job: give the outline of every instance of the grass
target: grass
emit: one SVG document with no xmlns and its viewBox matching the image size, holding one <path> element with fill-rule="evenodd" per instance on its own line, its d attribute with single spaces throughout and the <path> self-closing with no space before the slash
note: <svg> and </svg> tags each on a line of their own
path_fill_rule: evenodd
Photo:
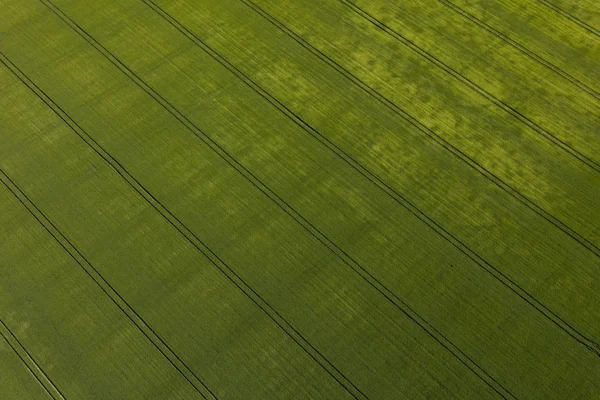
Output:
<svg viewBox="0 0 600 400">
<path fill-rule="evenodd" d="M 0 23 L 1 76 L 0 121 L 1 213 L 3 269 L 1 318 L 41 367 L 36 376 L 53 380 L 53 398 L 451 398 L 592 398 L 598 395 L 600 317 L 598 197 L 600 107 L 594 70 L 596 39 L 588 30 L 544 6 L 520 2 L 491 6 L 443 1 L 403 2 L 401 9 L 382 1 L 289 2 L 234 0 L 200 3 L 102 0 L 95 3 L 2 0 L 6 16 Z M 40 389 L 22 366 L 9 382 L 28 382 L 33 397 Z M 1 346 L 2 368 L 17 362 L 5 346 Z M 11 383 L 9 395 L 18 398 L 19 383 Z M 548 46 L 559 41 L 563 45 L 554 53 Z"/>
</svg>

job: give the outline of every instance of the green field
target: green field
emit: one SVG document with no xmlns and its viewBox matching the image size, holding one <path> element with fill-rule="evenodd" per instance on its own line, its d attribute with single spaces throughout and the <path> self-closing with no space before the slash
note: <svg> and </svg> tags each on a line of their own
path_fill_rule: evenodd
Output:
<svg viewBox="0 0 600 400">
<path fill-rule="evenodd" d="M 118 0 L 0 0 L 0 399 L 582 399 L 600 399 L 600 4 L 589 0 L 321 0 Z"/>
</svg>

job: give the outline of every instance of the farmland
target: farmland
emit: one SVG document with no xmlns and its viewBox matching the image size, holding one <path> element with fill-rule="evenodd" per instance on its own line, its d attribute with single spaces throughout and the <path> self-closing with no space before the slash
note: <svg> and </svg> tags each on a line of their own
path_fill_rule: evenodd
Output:
<svg viewBox="0 0 600 400">
<path fill-rule="evenodd" d="M 0 319 L 0 390 L 7 399 L 352 399 L 591 399 L 600 397 L 600 8 L 592 1 L 334 0 L 224 0 L 216 1 L 166 0 L 0 0 Z"/>
</svg>

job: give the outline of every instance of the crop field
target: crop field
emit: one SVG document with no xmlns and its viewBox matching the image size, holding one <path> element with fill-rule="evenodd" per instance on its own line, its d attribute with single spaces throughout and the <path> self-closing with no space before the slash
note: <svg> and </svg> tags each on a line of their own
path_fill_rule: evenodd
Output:
<svg viewBox="0 0 600 400">
<path fill-rule="evenodd" d="M 589 0 L 0 0 L 0 399 L 393 399 L 600 399 L 600 2 Z"/>
</svg>

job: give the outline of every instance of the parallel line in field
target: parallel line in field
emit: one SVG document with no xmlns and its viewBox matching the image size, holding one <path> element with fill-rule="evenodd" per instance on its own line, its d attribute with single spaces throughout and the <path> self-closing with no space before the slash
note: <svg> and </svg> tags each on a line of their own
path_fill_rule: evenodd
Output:
<svg viewBox="0 0 600 400">
<path fill-rule="evenodd" d="M 54 239 L 92 280 L 112 301 L 153 345 L 194 388 L 204 399 L 217 399 L 198 377 L 187 366 L 181 359 L 127 302 L 70 241 L 46 216 L 31 200 L 19 186 L 0 167 L 0 180 L 38 222 Z"/>
<path fill-rule="evenodd" d="M 165 10 L 151 0 L 141 0 L 185 36 L 232 73 L 254 91 L 303 129 L 312 135 L 316 134 L 322 136 L 317 130 L 304 121 L 291 110 L 259 85 L 253 80 L 205 42 L 183 24 Z M 324 245 L 337 254 L 339 252 L 343 254 L 339 258 L 346 258 L 345 263 L 375 287 L 390 301 L 400 308 L 407 307 L 409 313 L 413 313 L 416 315 L 414 320 L 420 320 L 419 327 L 422 324 L 434 329 L 428 322 L 421 317 L 409 306 L 384 285 L 375 277 L 322 233 L 308 221 L 298 213 L 281 198 L 275 194 L 284 204 L 279 207 L 289 207 L 299 218 L 293 218 L 302 225 L 304 223 L 297 220 L 300 219 L 311 226 L 310 228 L 316 230 L 318 234 L 323 235 L 319 239 Z M 396 298 L 402 306 L 395 303 L 391 298 Z M 460 349 L 456 348 L 465 356 Z"/>
<path fill-rule="evenodd" d="M 162 106 L 167 111 L 177 119 L 189 130 L 261 192 L 277 205 L 318 241 L 335 254 L 345 263 L 357 271 L 363 272 L 360 276 L 364 279 L 367 272 L 353 260 L 354 266 L 348 263 L 348 256 L 336 245 L 327 238 L 295 210 L 218 144 L 125 65 L 115 56 L 67 16 L 64 16 L 82 31 L 76 30 L 80 35 L 84 34 L 87 41 L 120 70 Z M 212 261 L 233 282 L 241 288 L 245 288 L 245 292 L 264 312 L 271 311 L 268 315 L 306 351 L 343 387 L 356 398 L 368 398 L 350 380 L 329 361 L 287 321 L 222 260 L 136 180 L 130 175 L 133 180 L 163 209 L 166 214 L 174 218 L 181 233 L 185 232 L 188 239 Z M 457 353 L 449 349 L 456 347 L 440 334 L 432 335 L 433 330 L 425 330 L 431 337 L 440 343 L 489 386 L 504 398 L 515 398 L 500 385 L 499 389 L 493 385 L 497 382 L 493 378 L 485 379 L 481 374 L 488 375 L 467 357 L 460 357 L 461 352 Z M 370 285 L 385 296 L 378 287 L 373 285 L 372 281 L 366 280 Z M 400 310 L 415 322 L 414 317 L 405 310 Z M 257 299 L 250 296 L 247 292 L 253 293 Z M 104 150 L 107 157 L 112 157 Z M 336 251 L 330 247 L 335 246 Z M 311 349 L 305 348 L 307 344 Z M 397 306 L 398 302 L 392 302 Z"/>
<path fill-rule="evenodd" d="M 592 159 L 559 138 L 557 136 L 502 100 L 493 95 L 465 76 L 438 58 L 422 48 L 365 10 L 348 0 L 337 0 L 346 6 L 380 30 L 418 54 L 484 98 L 490 101 L 497 107 L 504 111 L 548 141 L 555 146 L 568 153 L 573 157 L 597 172 L 600 172 L 600 163 Z"/>
<path fill-rule="evenodd" d="M 153 89 L 149 86 L 89 34 L 68 17 L 64 16 L 76 26 L 68 24 L 74 29 L 102 54 L 139 86 L 144 90 L 199 138 L 218 154 L 241 174 L 291 216 L 298 222 L 304 221 L 306 224 L 301 224 L 309 233 L 316 234 L 323 240 L 323 239 L 341 252 L 344 252 L 326 237 L 262 182 L 220 146 L 209 137 Z M 593 351 L 599 351 L 585 342 L 586 338 L 565 322 L 560 319 L 551 319 L 554 323 L 577 340 Z M 341 258 L 345 263 L 349 259 L 352 261 L 347 254 L 341 253 L 347 257 Z M 488 381 L 485 382 L 497 391 L 499 390 Z M 358 390 L 349 380 L 348 382 L 353 388 Z M 505 391 L 510 397 L 514 397 L 510 393 Z M 560 324 L 561 320 L 566 325 Z M 362 271 L 367 271 L 360 267 Z M 341 373 L 336 368 L 336 372 Z M 498 392 L 504 397 L 503 393 Z M 572 328 L 568 331 L 566 328 Z M 536 307 L 540 312 L 540 308 Z M 600 351 L 596 354 L 600 355 Z"/>
<path fill-rule="evenodd" d="M 600 39 L 600 30 L 593 27 L 587 23 L 569 13 L 551 2 L 546 0 L 537 0 L 541 3 L 555 12 L 573 22 L 592 34 Z"/>
<path fill-rule="evenodd" d="M 342 158 L 369 181 L 378 187 L 445 239 L 470 258 L 479 266 L 540 312 L 577 341 L 600 357 L 600 344 L 587 337 L 539 301 L 533 296 L 471 249 L 442 226 L 410 202 L 376 175 L 362 165 L 341 149 L 324 137 L 322 137 L 324 144 Z M 335 68 L 339 68 L 340 73 L 348 72 L 348 77 L 354 76 L 319 50 L 313 47 L 282 24 L 277 26 L 279 22 L 263 10 L 256 6 L 263 17 L 295 39 L 310 51 L 314 50 L 314 54 L 329 60 Z M 240 0 L 246 4 L 248 0 Z M 369 88 L 365 83 L 364 89 Z M 419 124 L 414 126 L 420 129 Z M 412 123 L 411 119 L 406 120 Z M 361 82 L 357 77 L 357 82 Z M 397 109 L 402 112 L 402 108 Z"/>
<path fill-rule="evenodd" d="M 349 267 L 409 318 L 473 372 L 487 383 L 480 374 L 484 375 L 502 388 L 496 392 L 505 397 L 500 391 L 506 391 L 501 384 L 488 374 L 463 352 L 408 305 L 342 249 L 265 184 L 256 178 L 264 193 L 299 224 L 322 244 L 335 254 Z M 254 91 L 278 110 L 284 114 L 304 130 L 312 134 L 310 130 L 317 132 L 299 117 L 250 78 L 171 15 L 151 0 L 141 0 L 185 36 Z M 246 169 L 247 173 L 252 173 Z"/>
<path fill-rule="evenodd" d="M 523 119 L 530 121 L 528 118 L 512 107 L 496 97 L 436 57 L 376 18 L 376 17 L 349 1 L 345 0 L 337 0 L 385 33 L 406 46 L 462 83 L 523 123 Z M 506 187 L 505 191 L 509 192 L 516 199 L 547 221 L 562 231 L 597 256 L 600 257 L 600 248 L 582 235 L 553 215 L 509 185 L 498 177 L 494 175 L 489 178 L 490 180 L 494 179 L 498 181 L 497 185 Z M 537 126 L 536 122 L 531 121 L 531 123 Z"/>
<path fill-rule="evenodd" d="M 483 166 L 418 120 L 399 106 L 350 72 L 330 57 L 312 45 L 257 5 L 249 0 L 240 0 L 307 50 L 334 69 L 365 92 L 416 128 L 422 133 L 473 169 L 502 190 L 506 192 L 522 204 L 553 225 L 575 241 L 598 257 L 600 257 L 600 248 L 569 226 L 534 202 Z M 278 108 L 292 119 L 306 131 L 335 152 L 342 152 L 345 157 L 352 158 L 332 142 L 265 91 L 261 89 L 276 102 L 281 104 Z M 374 179 L 383 183 L 382 179 L 374 174 L 370 173 Z"/>
<path fill-rule="evenodd" d="M 0 334 L 5 340 L 13 351 L 49 396 L 55 400 L 65 400 L 66 398 L 51 379 L 44 371 L 39 364 L 30 353 L 23 345 L 14 333 L 2 319 L 0 319 Z"/>
<path fill-rule="evenodd" d="M 297 221 L 311 234 L 318 234 L 334 247 L 343 252 L 340 248 L 328 239 L 294 209 L 269 188 L 218 144 L 178 110 L 125 65 L 107 49 L 60 10 L 56 11 L 49 7 L 54 13 L 62 19 L 115 66 L 148 94 L 195 135 L 206 144 L 217 154 L 251 183 Z M 483 264 L 476 261 L 478 265 L 483 267 L 497 279 L 548 318 L 561 329 L 567 333 L 576 340 L 600 356 L 600 347 L 582 334 L 499 271 L 488 263 Z M 474 260 L 473 256 L 459 246 L 457 247 L 469 257 Z M 325 358 L 324 358 L 343 378 L 347 378 Z M 454 238 L 455 242 L 450 241 L 455 246 L 464 244 Z M 39 0 L 45 4 L 52 3 L 48 0 Z M 351 387 L 358 390 L 351 382 L 347 380 Z M 449 233 L 442 228 L 444 232 L 452 237 Z M 347 259 L 341 258 L 347 263 Z M 419 218 L 425 222 L 424 218 Z"/>
<path fill-rule="evenodd" d="M 273 191 L 211 138 L 207 135 L 176 108 L 146 83 L 125 65 L 113 54 L 67 16 L 64 16 L 78 28 L 77 29 L 70 25 L 76 31 L 104 56 L 135 83 L 146 92 L 166 110 L 177 119 L 239 173 L 289 215 L 305 229 L 338 256 L 344 262 L 353 268 L 355 272 L 362 271 L 359 275 L 365 279 L 366 270 L 359 265 L 334 243 L 324 235 Z M 497 383 L 493 378 L 485 379 L 478 373 L 473 371 L 503 397 L 509 396 L 515 398 L 503 388 L 499 389 L 493 385 Z M 372 280 L 366 280 L 370 285 L 377 289 Z M 458 358 L 465 364 L 464 358 Z M 486 371 L 481 370 L 488 377 Z M 398 307 L 398 302 L 393 303 Z M 472 370 L 472 366 L 466 365 Z M 454 356 L 458 354 L 453 351 Z"/>
<path fill-rule="evenodd" d="M 232 269 L 207 246 L 169 210 L 157 199 L 109 153 L 40 88 L 20 70 L 21 74 L 38 90 L 30 89 L 48 105 L 69 127 L 75 133 L 105 161 L 112 169 L 150 205 L 197 250 L 201 253 L 230 281 L 256 305 L 284 332 L 352 396 L 357 399 L 368 399 L 365 395 L 317 349 L 255 291 Z M 50 7 L 47 7 L 55 14 L 64 19 Z M 151 92 L 146 92 L 155 99 Z M 211 391 L 211 397 L 216 397 Z M 139 86 L 145 91 L 145 87 Z M 187 367 L 187 371 L 193 372 Z M 43 2 L 48 0 L 39 0 Z"/>
<path fill-rule="evenodd" d="M 600 100 L 600 93 L 579 80 L 567 72 L 521 44 L 477 17 L 448 0 L 436 0 L 439 2 L 461 16 L 467 19 L 481 28 L 495 36 L 517 50 L 565 79 L 598 100 Z"/>
</svg>

